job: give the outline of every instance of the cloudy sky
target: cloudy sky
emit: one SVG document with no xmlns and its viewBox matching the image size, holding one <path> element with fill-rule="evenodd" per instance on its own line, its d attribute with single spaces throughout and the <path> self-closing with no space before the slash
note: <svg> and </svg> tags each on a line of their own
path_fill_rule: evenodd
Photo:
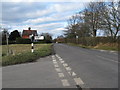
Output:
<svg viewBox="0 0 120 90">
<path fill-rule="evenodd" d="M 10 32 L 17 29 L 17 31 L 18 29 L 21 33 L 23 29 L 28 29 L 26 28 L 31 27 L 33 29 L 37 29 L 38 31 L 38 33 L 43 33 L 48 32 L 52 34 L 55 37 L 64 33 L 65 28 L 67 25 L 67 21 L 69 18 L 71 16 L 80 11 L 84 9 L 84 5 L 85 6 L 87 2 L 2 2 L 2 27 L 8 27 Z"/>
<path fill-rule="evenodd" d="M 84 9 L 84 8 L 88 2 L 89 1 L 83 2 L 50 2 L 23 2 L 20 0 L 17 1 L 19 2 L 2 2 L 2 27 L 10 28 L 9 29 L 10 32 L 17 29 L 17 31 L 18 29 L 21 33 L 23 29 L 28 29 L 28 27 L 31 27 L 33 29 L 37 29 L 39 34 L 47 32 L 52 34 L 54 38 L 58 36 L 63 34 L 66 26 L 67 26 L 67 21 L 69 18 L 71 16 L 80 11 Z"/>
</svg>

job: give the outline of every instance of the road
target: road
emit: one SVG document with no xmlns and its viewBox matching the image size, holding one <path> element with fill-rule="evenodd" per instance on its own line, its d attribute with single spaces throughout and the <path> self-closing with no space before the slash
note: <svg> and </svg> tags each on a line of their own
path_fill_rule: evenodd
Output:
<svg viewBox="0 0 120 90">
<path fill-rule="evenodd" d="M 118 54 L 114 52 L 108 52 L 101 50 L 95 50 L 80 48 L 81 47 L 70 46 L 63 44 L 54 44 L 54 49 L 56 54 L 54 55 L 43 58 L 38 59 L 38 61 L 36 62 L 23 64 L 4 67 L 3 67 L 2 71 L 3 79 L 3 85 L 2 83 L 3 88 L 77 88 L 117 88 L 118 86 Z"/>
</svg>

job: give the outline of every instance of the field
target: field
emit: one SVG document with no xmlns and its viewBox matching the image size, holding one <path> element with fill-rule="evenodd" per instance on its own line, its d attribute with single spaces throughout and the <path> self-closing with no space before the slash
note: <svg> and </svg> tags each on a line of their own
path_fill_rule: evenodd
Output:
<svg viewBox="0 0 120 90">
<path fill-rule="evenodd" d="M 9 45 L 9 52 L 14 54 L 15 55 L 20 54 L 24 52 L 30 52 L 31 50 L 31 44 L 11 44 L 13 45 Z M 34 49 L 37 50 L 44 47 L 45 46 L 49 45 L 47 44 L 34 44 Z M 2 45 L 2 55 L 5 56 L 7 55 L 7 45 Z"/>
<path fill-rule="evenodd" d="M 14 45 L 9 45 L 9 49 L 10 53 L 7 57 L 7 46 L 5 45 L 2 46 L 2 65 L 5 66 L 10 65 L 23 63 L 36 61 L 38 58 L 46 56 L 52 54 L 52 44 L 34 44 L 34 53 L 31 53 L 31 45 L 29 44 L 12 44 Z"/>
</svg>

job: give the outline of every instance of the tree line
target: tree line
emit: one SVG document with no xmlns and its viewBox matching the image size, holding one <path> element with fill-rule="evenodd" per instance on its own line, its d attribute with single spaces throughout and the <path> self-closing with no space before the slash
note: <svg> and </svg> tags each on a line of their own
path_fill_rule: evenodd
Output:
<svg viewBox="0 0 120 90">
<path fill-rule="evenodd" d="M 2 43 L 0 44 L 4 45 L 7 44 L 6 40 L 8 39 L 8 43 L 10 44 L 30 44 L 31 43 L 31 39 L 26 39 L 22 38 L 22 34 L 17 30 L 13 30 L 13 31 L 9 33 L 7 29 L 5 28 L 4 27 L 1 33 L 0 31 L 1 36 L 0 34 L 2 41 L 1 39 Z M 41 40 L 33 43 L 52 43 L 52 35 L 49 33 L 43 33 L 40 35 L 44 36 L 44 40 Z"/>
<path fill-rule="evenodd" d="M 115 42 L 118 38 L 120 30 L 120 1 L 118 2 L 91 2 L 86 6 L 84 10 L 83 10 L 78 13 L 77 13 L 69 18 L 67 27 L 65 28 L 68 30 L 65 30 L 65 37 L 71 39 L 69 38 L 73 38 L 90 37 L 97 37 L 97 33 L 99 29 L 100 32 L 103 32 L 103 36 L 109 37 L 113 39 L 114 39 Z"/>
</svg>

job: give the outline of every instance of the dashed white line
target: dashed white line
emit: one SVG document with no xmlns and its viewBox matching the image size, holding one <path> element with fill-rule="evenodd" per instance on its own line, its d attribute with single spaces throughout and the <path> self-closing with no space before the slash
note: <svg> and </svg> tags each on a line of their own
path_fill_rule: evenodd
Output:
<svg viewBox="0 0 120 90">
<path fill-rule="evenodd" d="M 101 52 L 105 52 L 107 50 L 100 50 Z"/>
<path fill-rule="evenodd" d="M 62 59 L 62 58 L 58 60 L 60 61 L 64 60 Z"/>
<path fill-rule="evenodd" d="M 85 83 L 80 79 L 82 78 L 74 78 L 74 80 L 77 86 L 78 85 L 83 85 Z"/>
<path fill-rule="evenodd" d="M 52 56 L 52 59 L 55 59 L 55 56 Z"/>
<path fill-rule="evenodd" d="M 53 58 L 53 62 L 56 62 L 55 58 L 54 60 Z"/>
<path fill-rule="evenodd" d="M 64 77 L 64 74 L 62 73 L 58 73 L 59 77 L 62 78 Z"/>
<path fill-rule="evenodd" d="M 74 72 L 68 72 L 70 76 L 76 76 L 76 73 Z"/>
<path fill-rule="evenodd" d="M 58 57 L 58 59 L 61 59 L 61 57 Z"/>
<path fill-rule="evenodd" d="M 70 86 L 69 82 L 67 81 L 69 80 L 64 79 L 62 81 L 61 79 L 63 86 Z"/>
<path fill-rule="evenodd" d="M 71 71 L 71 68 L 69 67 L 65 67 L 67 71 Z"/>
<path fill-rule="evenodd" d="M 52 55 L 52 59 L 53 58 L 56 56 Z"/>
<path fill-rule="evenodd" d="M 56 56 L 63 65 L 67 71 L 69 75 L 74 77 L 75 76 L 76 77 L 76 73 L 71 71 L 72 69 L 68 66 L 67 62 L 66 64 L 64 60 L 63 62 L 63 60 L 60 56 L 56 54 Z M 64 76 L 64 75 L 59 67 L 59 66 L 56 60 L 54 59 L 56 58 L 53 58 L 53 62 L 55 67 L 55 69 L 58 73 L 58 76 L 61 78 L 65 77 Z M 77 86 L 78 85 L 83 85 L 84 83 L 81 79 L 80 77 L 78 78 L 73 78 Z M 67 79 L 63 79 L 61 81 L 64 87 L 65 86 L 70 86 L 70 85 Z"/>
<path fill-rule="evenodd" d="M 63 66 L 66 67 L 69 65 L 66 63 L 64 63 Z"/>
<path fill-rule="evenodd" d="M 111 53 L 115 53 L 117 51 L 110 51 Z"/>
<path fill-rule="evenodd" d="M 64 63 L 66 61 L 61 61 L 61 63 Z"/>
<path fill-rule="evenodd" d="M 72 72 L 72 76 L 76 76 L 76 73 L 74 72 Z"/>
<path fill-rule="evenodd" d="M 58 72 L 61 72 L 61 69 L 60 68 L 56 68 L 54 69 Z"/>
<path fill-rule="evenodd" d="M 56 54 L 56 57 L 58 57 L 58 54 Z"/>
</svg>

